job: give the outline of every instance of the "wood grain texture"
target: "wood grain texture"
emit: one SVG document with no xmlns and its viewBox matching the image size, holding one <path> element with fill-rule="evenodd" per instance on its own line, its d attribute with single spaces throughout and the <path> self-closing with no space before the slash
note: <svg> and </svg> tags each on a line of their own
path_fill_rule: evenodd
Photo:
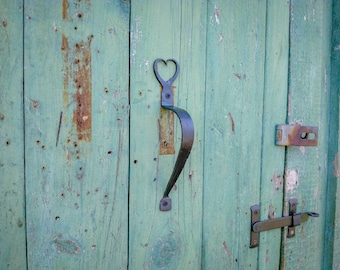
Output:
<svg viewBox="0 0 340 270">
<path fill-rule="evenodd" d="M 298 199 L 297 211 L 312 211 L 320 213 L 320 217 L 312 219 L 298 227 L 296 237 L 288 239 L 284 233 L 283 246 L 282 267 L 286 269 L 322 269 L 323 261 L 323 254 L 322 243 L 324 243 L 324 232 L 326 201 L 327 157 L 329 118 L 328 108 L 330 85 L 330 58 L 331 24 L 331 1 L 322 2 L 314 1 L 291 1 L 290 46 L 290 67 L 288 109 L 288 124 L 314 125 L 319 127 L 318 147 L 287 147 L 285 189 L 286 214 L 287 212 L 287 200 L 293 197 Z"/>
<path fill-rule="evenodd" d="M 34 269 L 111 269 L 113 264 L 116 269 L 127 269 L 128 198 L 129 104 L 128 89 L 129 75 L 128 50 L 129 34 L 129 4 L 125 1 L 106 1 L 91 3 L 91 1 L 34 1 L 26 0 L 25 5 L 25 82 L 26 166 L 28 267 Z"/>
<path fill-rule="evenodd" d="M 328 164 L 327 187 L 327 197 L 325 217 L 326 218 L 324 236 L 325 234 L 324 251 L 324 260 L 323 269 L 340 269 L 340 259 L 338 255 L 340 252 L 340 232 L 339 228 L 340 220 L 340 202 L 338 194 L 339 194 L 339 178 L 340 174 L 339 167 L 339 88 L 340 56 L 340 1 L 333 1 L 332 14 L 332 27 L 331 54 L 331 67 L 329 109 L 330 120 L 329 131 L 328 154 Z"/>
<path fill-rule="evenodd" d="M 130 201 L 129 268 L 134 269 L 200 269 L 201 261 L 201 236 L 202 232 L 201 219 L 202 214 L 203 150 L 204 106 L 205 81 L 206 1 L 138 1 L 133 1 L 131 8 L 131 53 L 130 57 L 131 65 L 131 112 L 130 161 Z M 184 169 L 170 195 L 172 199 L 172 211 L 162 213 L 159 209 L 159 203 L 173 169 L 178 152 L 181 133 L 176 115 L 174 133 L 176 154 L 172 155 L 159 155 L 159 133 L 158 122 L 160 115 L 160 86 L 153 72 L 153 63 L 156 58 L 168 59 L 173 58 L 177 60 L 180 66 L 180 73 L 173 85 L 175 96 L 174 105 L 184 109 L 190 114 L 193 120 L 195 129 L 195 139 L 193 148 Z M 171 77 L 174 71 L 174 66 L 170 65 L 166 68 L 160 65 L 159 72 L 164 79 Z"/>
<path fill-rule="evenodd" d="M 204 188 L 203 245 L 203 269 L 257 269 L 258 249 L 249 249 L 250 229 L 250 206 L 260 202 L 261 157 L 264 82 L 266 11 L 266 1 L 209 1 L 208 5 L 207 56 L 207 80 L 205 118 Z"/>
<path fill-rule="evenodd" d="M 24 142 L 23 109 L 22 99 L 23 91 L 23 24 L 22 20 L 23 16 L 23 1 L 2 1 L 0 11 L 0 80 L 0 206 L 0 267 L 3 269 L 25 269 L 26 265 L 25 208 L 24 177 Z"/>
<path fill-rule="evenodd" d="M 267 1 L 266 39 L 265 78 L 265 87 L 263 99 L 264 107 L 262 125 L 262 143 L 261 147 L 262 151 L 261 172 L 261 188 L 260 193 L 261 219 L 264 220 L 281 217 L 283 213 L 283 179 L 284 173 L 285 151 L 285 147 L 279 147 L 274 144 L 275 129 L 275 125 L 286 122 L 288 85 L 287 80 L 288 76 L 289 42 L 289 1 Z M 279 269 L 280 263 L 281 229 L 260 233 L 259 260 L 258 269 Z"/>
</svg>

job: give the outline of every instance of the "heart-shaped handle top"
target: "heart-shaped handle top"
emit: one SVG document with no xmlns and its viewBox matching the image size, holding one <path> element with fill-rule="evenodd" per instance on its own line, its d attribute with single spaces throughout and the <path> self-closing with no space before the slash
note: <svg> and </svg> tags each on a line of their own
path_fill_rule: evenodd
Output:
<svg viewBox="0 0 340 270">
<path fill-rule="evenodd" d="M 179 72 L 179 65 L 175 59 L 170 59 L 166 60 L 159 58 L 155 60 L 154 63 L 153 67 L 155 75 L 157 79 L 164 89 L 165 86 L 171 86 L 177 77 Z M 159 62 L 163 62 L 166 66 L 168 62 L 173 62 L 175 65 L 176 70 L 175 71 L 174 75 L 169 79 L 166 81 L 162 79 L 158 72 L 158 64 Z"/>
</svg>

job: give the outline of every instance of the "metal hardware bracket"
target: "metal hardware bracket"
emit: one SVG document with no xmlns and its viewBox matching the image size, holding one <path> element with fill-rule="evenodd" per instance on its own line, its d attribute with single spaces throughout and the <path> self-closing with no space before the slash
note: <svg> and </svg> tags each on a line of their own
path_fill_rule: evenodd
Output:
<svg viewBox="0 0 340 270">
<path fill-rule="evenodd" d="M 165 189 L 163 197 L 160 202 L 160 211 L 167 211 L 171 210 L 171 199 L 168 195 L 175 184 L 183 168 L 190 153 L 193 144 L 194 138 L 194 129 L 193 122 L 189 114 L 184 110 L 174 106 L 173 105 L 172 84 L 176 78 L 179 72 L 179 65 L 176 60 L 172 59 L 164 60 L 159 58 L 154 61 L 153 69 L 156 77 L 162 87 L 161 106 L 166 109 L 173 111 L 179 117 L 182 132 L 182 136 L 180 149 L 178 155 L 172 174 Z M 176 67 L 176 70 L 174 74 L 169 80 L 165 81 L 161 78 L 158 72 L 158 63 L 162 62 L 166 65 L 169 61 L 174 63 Z"/>
<path fill-rule="evenodd" d="M 318 127 L 312 126 L 290 125 L 277 125 L 276 128 L 276 145 L 285 146 L 317 146 L 318 142 Z"/>
<path fill-rule="evenodd" d="M 262 221 L 259 220 L 260 214 L 260 205 L 255 205 L 251 206 L 251 231 L 250 248 L 254 248 L 259 246 L 259 236 L 260 232 L 288 226 L 287 238 L 295 237 L 295 227 L 308 220 L 309 217 L 318 217 L 319 215 L 318 213 L 310 212 L 296 213 L 297 203 L 297 199 L 294 198 L 289 200 L 289 216 L 283 217 Z"/>
</svg>

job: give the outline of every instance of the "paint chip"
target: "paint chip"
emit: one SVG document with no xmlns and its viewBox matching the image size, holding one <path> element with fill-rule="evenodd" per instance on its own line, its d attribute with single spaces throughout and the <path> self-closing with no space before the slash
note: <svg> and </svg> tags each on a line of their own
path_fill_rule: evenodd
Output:
<svg viewBox="0 0 340 270">
<path fill-rule="evenodd" d="M 339 177 L 340 175 L 339 164 L 338 153 L 336 153 L 333 163 L 334 167 L 333 175 L 336 177 Z"/>
<path fill-rule="evenodd" d="M 286 172 L 286 191 L 292 193 L 294 193 L 295 190 L 298 186 L 298 172 L 295 168 L 294 170 L 287 169 Z"/>
<path fill-rule="evenodd" d="M 214 14 L 216 22 L 219 26 L 220 23 L 219 17 L 220 15 L 220 11 L 215 5 L 215 10 Z"/>
</svg>

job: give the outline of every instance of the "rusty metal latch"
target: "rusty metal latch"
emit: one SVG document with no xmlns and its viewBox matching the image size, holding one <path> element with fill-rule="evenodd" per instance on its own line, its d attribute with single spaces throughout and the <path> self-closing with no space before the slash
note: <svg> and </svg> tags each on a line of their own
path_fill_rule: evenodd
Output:
<svg viewBox="0 0 340 270">
<path fill-rule="evenodd" d="M 283 146 L 317 146 L 318 142 L 318 127 L 312 126 L 290 125 L 277 125 L 276 128 L 276 145 Z"/>
<path fill-rule="evenodd" d="M 287 238 L 295 237 L 295 227 L 308 220 L 309 217 L 317 217 L 320 215 L 314 212 L 310 212 L 296 213 L 297 203 L 297 199 L 294 198 L 289 200 L 289 216 L 272 219 L 267 220 L 263 221 L 259 221 L 260 213 L 260 209 L 259 205 L 255 205 L 251 206 L 251 231 L 250 248 L 254 248 L 259 246 L 259 233 L 265 231 L 288 226 Z"/>
<path fill-rule="evenodd" d="M 179 72 L 179 65 L 176 60 L 172 59 L 164 60 L 159 58 L 154 61 L 153 69 L 156 77 L 162 87 L 161 106 L 166 109 L 173 111 L 179 117 L 182 132 L 182 136 L 180 149 L 178 155 L 172 174 L 169 180 L 163 196 L 160 202 L 160 211 L 167 211 L 171 210 L 171 199 L 168 195 L 175 184 L 183 168 L 190 153 L 193 144 L 194 138 L 194 129 L 193 122 L 189 114 L 184 110 L 174 106 L 173 105 L 172 84 L 175 80 Z M 167 65 L 168 62 L 172 62 L 175 64 L 176 70 L 173 76 L 169 80 L 165 81 L 162 79 L 158 72 L 158 63 L 161 62 Z"/>
</svg>

